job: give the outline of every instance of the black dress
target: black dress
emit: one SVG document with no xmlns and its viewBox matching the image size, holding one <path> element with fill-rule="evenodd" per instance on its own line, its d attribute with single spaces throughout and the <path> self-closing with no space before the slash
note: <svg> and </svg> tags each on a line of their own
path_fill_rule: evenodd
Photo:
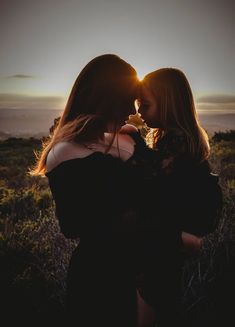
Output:
<svg viewBox="0 0 235 327">
<path fill-rule="evenodd" d="M 179 229 L 199 236 L 203 236 L 214 231 L 218 224 L 218 221 L 222 206 L 222 195 L 221 188 L 219 184 L 219 176 L 213 173 L 208 160 L 199 161 L 190 155 L 185 135 L 179 130 L 173 130 L 169 132 L 158 141 L 153 150 L 147 147 L 143 139 L 136 133 L 132 135 L 136 142 L 136 152 L 141 159 L 143 165 L 149 168 L 150 180 L 150 187 L 149 185 L 151 203 L 154 203 L 150 210 L 154 210 L 160 214 L 160 210 L 170 219 L 169 223 L 178 225 Z"/>
<path fill-rule="evenodd" d="M 145 179 L 148 191 L 148 198 L 143 203 L 148 219 L 150 220 L 149 225 L 154 226 L 154 220 L 159 227 L 161 231 L 165 231 L 162 238 L 158 236 L 161 241 L 162 258 L 158 255 L 159 261 L 155 261 L 156 249 L 154 246 L 145 249 L 145 253 L 149 255 L 143 266 L 143 274 L 139 284 L 140 292 L 145 300 L 150 304 L 156 308 L 157 316 L 161 326 L 170 326 L 177 323 L 183 325 L 183 314 L 180 302 L 181 295 L 181 276 L 184 254 L 180 236 L 182 231 L 198 235 L 203 236 L 215 230 L 218 224 L 222 205 L 222 194 L 221 189 L 218 183 L 218 176 L 212 174 L 210 166 L 207 160 L 201 162 L 197 161 L 189 155 L 186 138 L 182 132 L 175 130 L 166 134 L 156 145 L 154 149 L 148 148 L 143 140 L 138 133 L 133 133 L 132 136 L 136 142 L 136 153 L 137 163 L 143 166 L 147 172 Z M 155 239 L 152 244 L 157 244 Z"/>
<path fill-rule="evenodd" d="M 135 271 L 135 256 L 132 252 L 135 237 L 132 228 L 129 228 L 135 218 L 131 211 L 135 202 L 134 185 L 135 181 L 131 172 L 121 160 L 100 152 L 96 152 L 85 158 L 77 158 L 60 163 L 56 168 L 46 174 L 56 206 L 56 214 L 59 220 L 62 233 L 68 238 L 80 238 L 80 242 L 72 256 L 68 272 L 67 297 L 67 319 L 76 322 L 76 326 L 136 326 L 136 300 Z"/>
<path fill-rule="evenodd" d="M 138 153 L 138 143 L 133 156 L 125 162 L 106 154 L 97 151 L 85 158 L 72 159 L 61 163 L 51 171 L 46 174 L 56 206 L 56 212 L 62 232 L 67 238 L 80 238 L 80 242 L 71 259 L 68 272 L 67 287 L 67 317 L 71 322 L 76 321 L 78 326 L 118 326 L 129 327 L 136 326 L 136 277 L 144 271 L 152 285 L 148 284 L 152 294 L 157 294 L 157 310 L 163 313 L 159 315 L 165 321 L 170 320 L 165 317 L 166 310 L 170 310 L 172 320 L 176 315 L 176 296 L 178 289 L 178 277 L 177 273 L 178 256 L 180 244 L 180 231 L 175 224 L 170 225 L 165 219 L 156 219 L 157 211 L 152 211 L 152 205 L 145 205 L 148 201 L 152 177 L 152 171 L 146 163 L 146 157 Z"/>
</svg>

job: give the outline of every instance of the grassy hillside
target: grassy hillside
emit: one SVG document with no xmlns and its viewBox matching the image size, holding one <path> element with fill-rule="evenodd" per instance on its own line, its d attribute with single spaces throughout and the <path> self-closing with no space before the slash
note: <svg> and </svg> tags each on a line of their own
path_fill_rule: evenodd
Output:
<svg viewBox="0 0 235 327">
<path fill-rule="evenodd" d="M 188 316 L 188 326 L 198 327 L 221 326 L 231 326 L 235 324 L 232 299 L 235 293 L 235 130 L 225 132 L 219 132 L 214 134 L 210 141 L 211 147 L 210 161 L 214 172 L 219 174 L 220 178 L 220 184 L 222 188 L 224 205 L 217 230 L 204 238 L 204 243 L 201 253 L 196 257 L 189 258 L 185 261 L 182 284 L 183 286 L 183 303 Z"/>
<path fill-rule="evenodd" d="M 1 308 L 3 312 L 13 312 L 23 319 L 30 316 L 41 319 L 51 317 L 60 319 L 63 315 L 65 290 L 65 278 L 69 260 L 72 251 L 78 241 L 66 240 L 60 232 L 57 220 L 54 215 L 54 207 L 46 178 L 29 177 L 28 170 L 34 163 L 34 152 L 40 149 L 42 141 L 34 139 L 20 139 L 12 138 L 0 142 L 0 262 L 1 266 L 0 279 L 1 296 L 3 301 Z M 235 291 L 234 247 L 235 241 L 235 212 L 234 208 L 235 182 L 235 131 L 224 133 L 217 133 L 211 140 L 211 156 L 210 160 L 215 172 L 219 173 L 224 197 L 224 207 L 219 227 L 216 231 L 205 238 L 203 248 L 200 254 L 191 258 L 186 258 L 184 267 L 182 284 L 183 292 L 183 303 L 188 316 L 188 326 L 210 326 L 231 315 L 232 310 L 230 303 L 227 299 L 229 294 L 233 295 Z M 216 315 L 218 309 L 220 314 Z"/>
<path fill-rule="evenodd" d="M 18 139 L 13 138 L 0 142 L 0 257 L 1 270 L 0 275 L 0 282 L 1 296 L 3 300 L 1 307 L 10 320 L 12 316 L 9 312 L 13 312 L 24 321 L 33 317 L 43 321 L 50 317 L 60 319 L 63 314 L 63 307 L 65 291 L 65 277 L 70 256 L 76 242 L 65 239 L 60 232 L 57 220 L 54 215 L 54 208 L 51 195 L 46 178 L 30 177 L 27 170 L 34 164 L 34 152 L 40 149 L 42 141 L 34 139 Z"/>
</svg>

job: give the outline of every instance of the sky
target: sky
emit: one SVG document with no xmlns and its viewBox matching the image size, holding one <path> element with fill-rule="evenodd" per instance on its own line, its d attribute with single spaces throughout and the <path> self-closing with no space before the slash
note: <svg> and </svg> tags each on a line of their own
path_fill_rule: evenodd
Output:
<svg viewBox="0 0 235 327">
<path fill-rule="evenodd" d="M 98 0 L 0 0 L 0 108 L 57 109 L 63 109 L 74 82 L 82 68 L 94 57 L 106 53 L 115 53 L 134 66 L 140 77 L 149 72 L 162 67 L 175 67 L 181 69 L 186 75 L 191 85 L 198 109 L 214 110 L 235 111 L 235 1 L 225 0 Z"/>
</svg>

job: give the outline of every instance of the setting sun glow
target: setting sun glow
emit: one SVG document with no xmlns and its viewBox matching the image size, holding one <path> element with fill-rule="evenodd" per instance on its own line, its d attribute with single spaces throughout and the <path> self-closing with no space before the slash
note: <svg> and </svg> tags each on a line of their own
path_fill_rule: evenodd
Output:
<svg viewBox="0 0 235 327">
<path fill-rule="evenodd" d="M 141 81 L 143 80 L 145 75 L 147 74 L 149 73 L 147 72 L 151 72 L 145 69 L 140 67 L 138 68 L 138 65 L 134 67 L 137 67 L 136 69 L 137 73 L 138 80 Z"/>
<path fill-rule="evenodd" d="M 141 81 L 142 81 L 145 75 L 146 74 L 140 73 L 138 71 L 137 76 L 138 80 Z"/>
</svg>

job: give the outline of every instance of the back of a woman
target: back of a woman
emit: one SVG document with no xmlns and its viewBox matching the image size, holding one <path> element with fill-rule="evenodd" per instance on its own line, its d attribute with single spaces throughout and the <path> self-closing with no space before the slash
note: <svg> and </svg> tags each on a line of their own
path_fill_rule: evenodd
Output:
<svg viewBox="0 0 235 327">
<path fill-rule="evenodd" d="M 125 140 L 119 140 L 117 136 L 118 131 L 128 117 L 134 110 L 134 100 L 136 96 L 136 72 L 130 65 L 115 55 L 103 55 L 94 59 L 84 67 L 74 84 L 65 109 L 55 130 L 49 142 L 44 148 L 34 174 L 46 174 L 56 206 L 56 213 L 62 232 L 67 238 L 80 239 L 79 245 L 73 253 L 68 270 L 67 287 L 66 318 L 71 323 L 86 327 L 96 326 L 119 326 L 132 327 L 136 326 L 136 292 L 131 250 L 129 246 L 131 237 L 123 217 L 127 215 L 132 202 L 132 183 L 130 183 L 131 189 L 123 187 L 127 179 L 132 177 L 123 162 L 132 154 L 134 147 L 133 142 L 130 148 L 125 148 Z M 123 145 L 123 149 L 119 149 L 119 143 Z"/>
<path fill-rule="evenodd" d="M 131 200 L 129 195 L 122 190 L 125 178 L 121 163 L 113 158 L 95 151 L 91 156 L 81 160 L 75 159 L 64 163 L 47 174 L 57 204 L 57 213 L 63 233 L 69 238 L 80 237 L 80 244 L 73 254 L 70 264 L 68 275 L 68 290 L 67 307 L 72 322 L 76 317 L 76 321 L 84 326 L 90 326 L 97 322 L 102 322 L 104 326 L 111 323 L 115 326 L 121 323 L 125 326 L 132 325 L 135 318 L 135 287 L 131 262 L 132 255 L 128 251 L 128 245 L 122 230 L 117 230 L 117 222 L 128 209 L 127 199 Z"/>
</svg>

